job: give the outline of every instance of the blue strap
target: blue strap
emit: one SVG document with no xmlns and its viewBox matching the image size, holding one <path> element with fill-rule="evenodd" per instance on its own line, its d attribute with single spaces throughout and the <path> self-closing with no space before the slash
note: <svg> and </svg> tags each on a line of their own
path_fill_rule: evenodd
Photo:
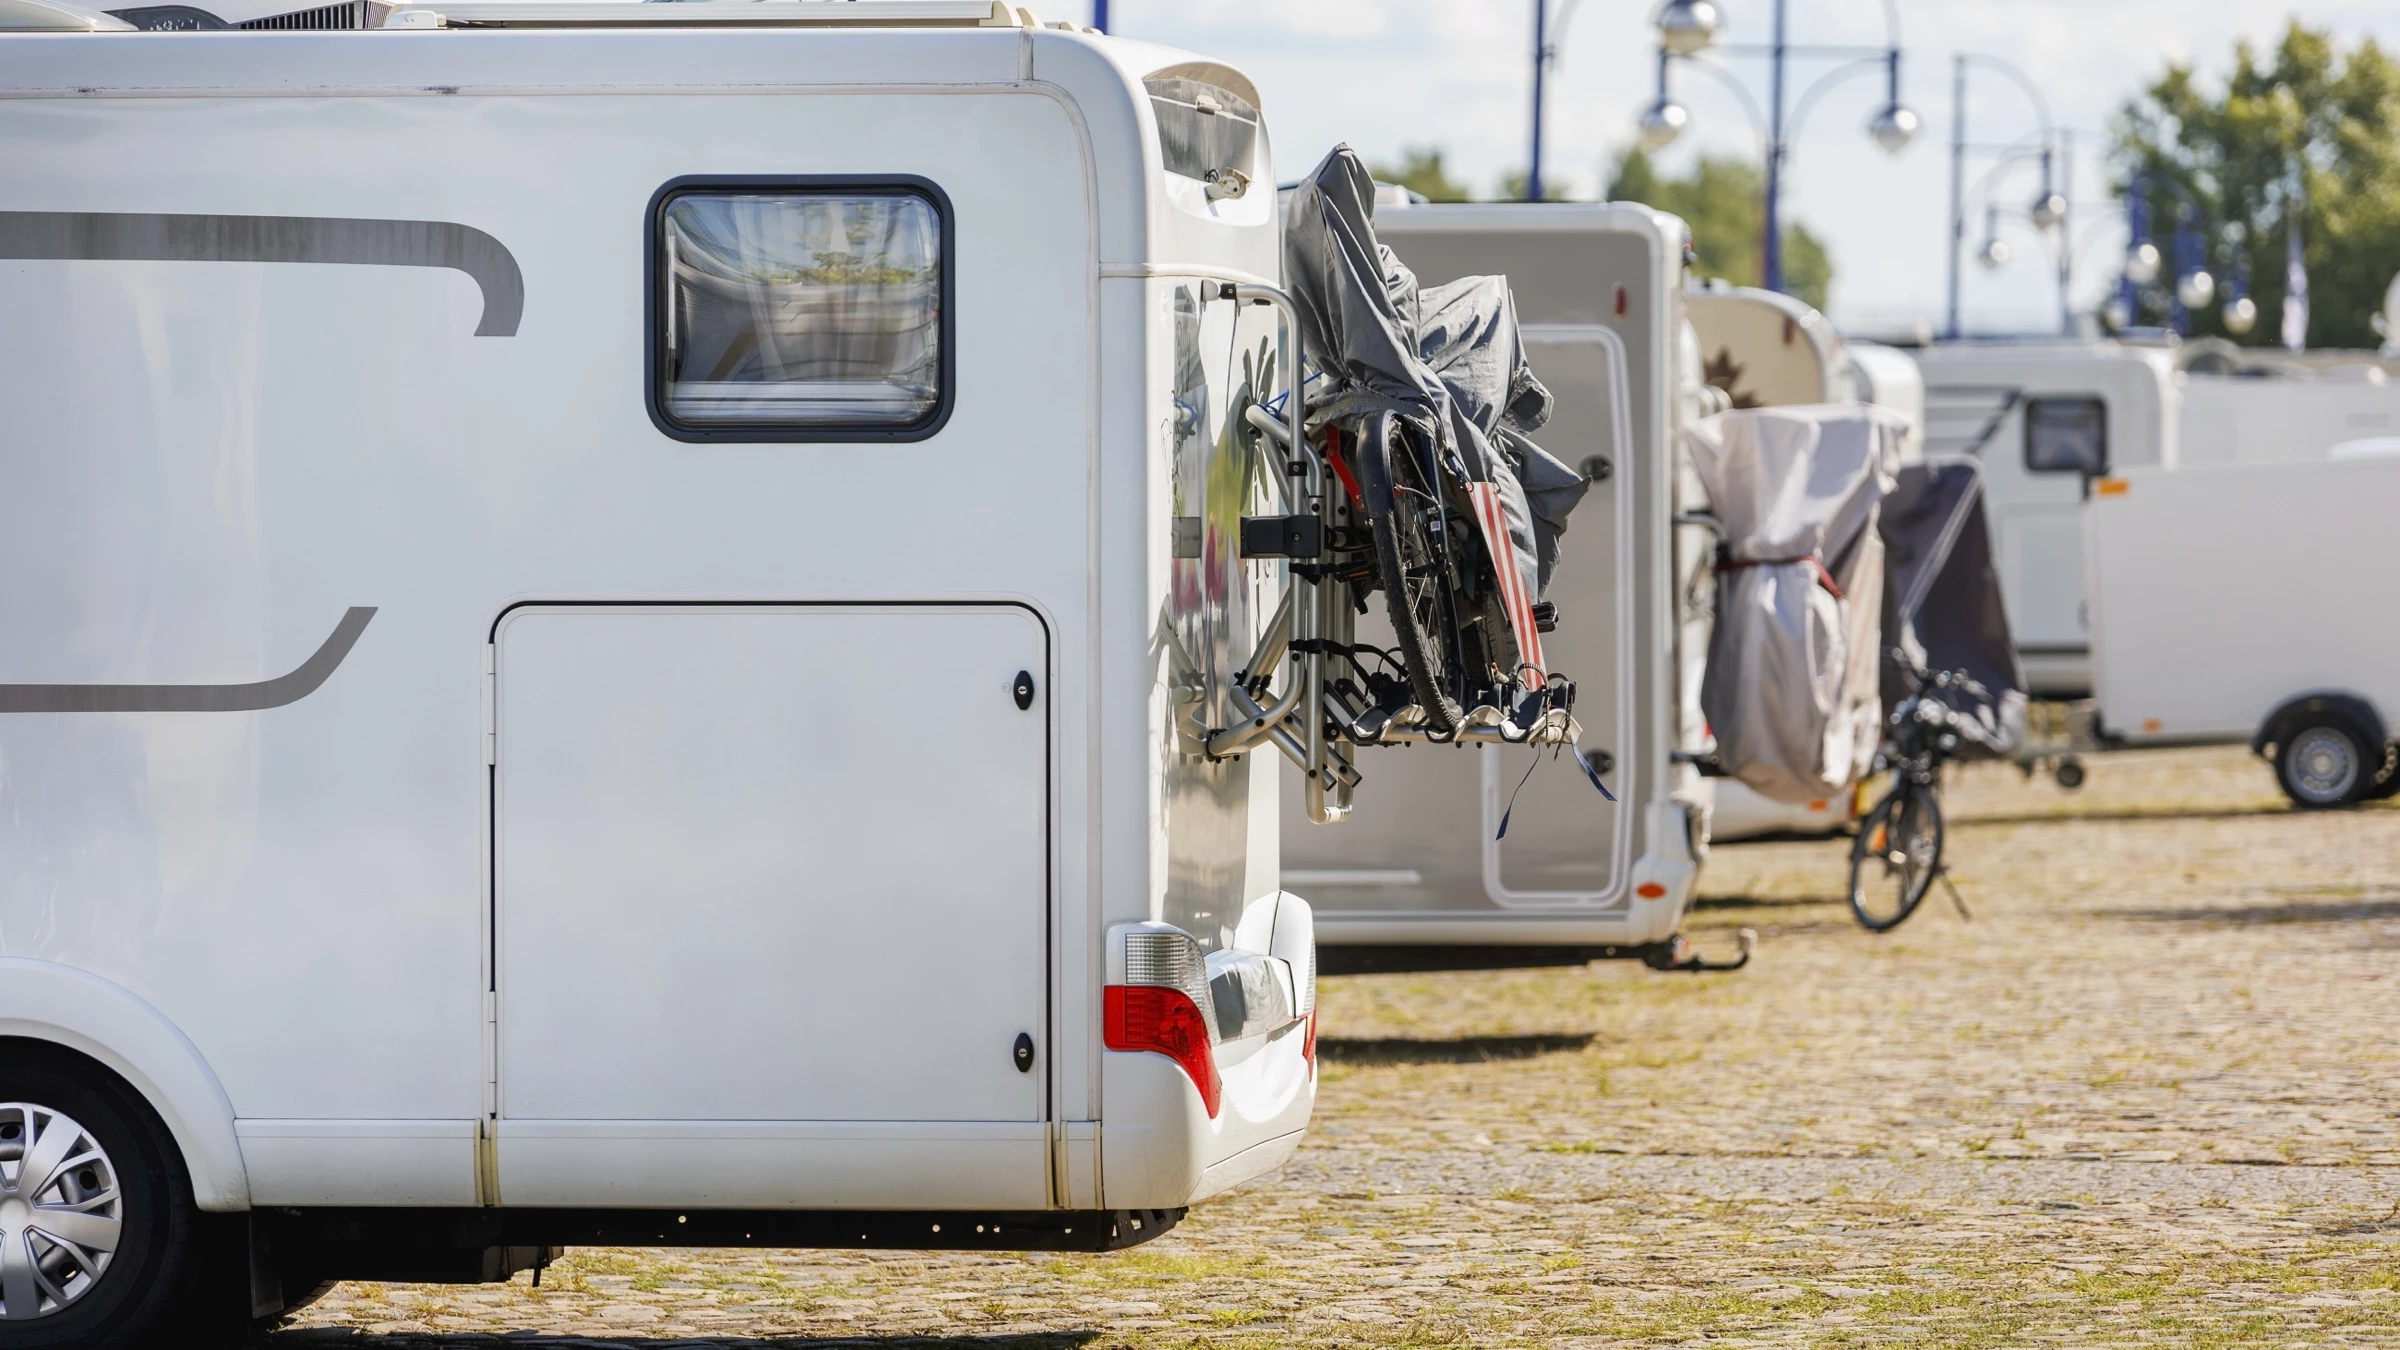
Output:
<svg viewBox="0 0 2400 1350">
<path fill-rule="evenodd" d="M 1515 802 L 1532 775 L 1542 761 L 1538 746 L 1532 763 L 1512 794 L 1495 836 L 1496 841 L 1505 839 Z M 1586 776 L 1606 800 L 1613 803 L 1617 800 L 1600 779 L 1599 775 L 1580 751 L 1579 742 L 1570 742 L 1570 748 Z"/>
</svg>

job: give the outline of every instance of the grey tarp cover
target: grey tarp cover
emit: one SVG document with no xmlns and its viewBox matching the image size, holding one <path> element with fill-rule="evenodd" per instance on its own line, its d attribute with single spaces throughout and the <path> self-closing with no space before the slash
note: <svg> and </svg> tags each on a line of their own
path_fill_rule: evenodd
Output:
<svg viewBox="0 0 2400 1350">
<path fill-rule="evenodd" d="M 1942 456 L 1902 468 L 1881 510 L 1879 528 L 1886 556 L 1882 693 L 1887 706 L 1895 704 L 1911 690 L 1909 673 L 1887 653 L 1899 646 L 1929 671 L 1962 670 L 1992 693 L 1988 704 L 1953 695 L 1952 702 L 1966 722 L 1961 758 L 1995 757 L 2012 753 L 2023 741 L 2027 693 L 2004 608 L 1984 505 L 1979 464 L 1967 456 Z"/>
<path fill-rule="evenodd" d="M 1685 431 L 1686 448 L 1724 533 L 1716 618 L 1702 690 L 1702 703 L 1725 771 L 1772 800 L 1802 803 L 1835 795 L 1869 772 L 1882 729 L 1878 691 L 1883 561 L 1875 527 L 1877 506 L 1891 488 L 1909 423 L 1904 415 L 1868 404 L 1776 406 L 1718 414 Z"/>
<path fill-rule="evenodd" d="M 1374 180 L 1360 158 L 1344 144 L 1336 147 L 1298 187 L 1288 203 L 1284 239 L 1285 279 L 1299 310 L 1307 348 L 1322 377 L 1309 385 L 1308 423 L 1312 428 L 1388 410 L 1400 416 L 1460 462 L 1470 480 L 1495 484 L 1527 593 L 1540 597 L 1554 568 L 1566 518 L 1588 487 L 1583 477 L 1525 437 L 1548 418 L 1552 400 L 1527 363 L 1507 282 L 1500 276 L 1467 277 L 1427 289 L 1373 233 Z M 1390 486 L 1370 473 L 1367 488 L 1379 509 Z"/>
</svg>

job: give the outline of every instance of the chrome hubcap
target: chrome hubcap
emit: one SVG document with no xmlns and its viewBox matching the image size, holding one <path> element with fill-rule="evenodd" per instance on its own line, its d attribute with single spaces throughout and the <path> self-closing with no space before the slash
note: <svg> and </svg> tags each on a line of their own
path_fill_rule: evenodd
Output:
<svg viewBox="0 0 2400 1350">
<path fill-rule="evenodd" d="M 2347 738 L 2337 732 L 2322 727 L 2302 732 L 2294 744 L 2293 761 L 2297 785 L 2311 801 L 2333 801 L 2345 795 L 2355 782 L 2359 769 L 2355 749 Z"/>
<path fill-rule="evenodd" d="M 88 1294 L 109 1265 L 120 1240 L 123 1203 L 112 1161 L 87 1130 L 68 1116 L 37 1104 L 0 1102 L 0 1319 L 24 1321 L 56 1314 Z"/>
</svg>

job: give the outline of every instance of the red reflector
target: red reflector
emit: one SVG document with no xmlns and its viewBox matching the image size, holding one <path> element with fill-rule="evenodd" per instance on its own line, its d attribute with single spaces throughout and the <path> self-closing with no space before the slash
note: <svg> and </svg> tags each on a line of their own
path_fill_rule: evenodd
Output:
<svg viewBox="0 0 2400 1350">
<path fill-rule="evenodd" d="M 1626 287 L 1620 283 L 1614 287 L 1613 300 L 1614 314 L 1619 317 L 1626 316 L 1628 309 L 1628 297 Z"/>
<path fill-rule="evenodd" d="M 1157 1052 L 1165 1055 L 1182 1067 L 1198 1089 L 1211 1119 L 1218 1114 L 1221 1094 L 1207 1027 L 1192 999 L 1179 989 L 1161 986 L 1110 986 L 1104 988 L 1104 1044 L 1112 1050 Z"/>
<path fill-rule="evenodd" d="M 1646 899 L 1654 899 L 1663 897 L 1666 893 L 1666 889 L 1662 884 L 1655 882 L 1645 882 L 1638 885 L 1635 889 L 1637 895 Z"/>
<path fill-rule="evenodd" d="M 1317 1061 L 1317 1011 L 1312 1007 L 1304 1034 L 1303 1049 L 1304 1061 L 1313 1075 Z"/>
</svg>

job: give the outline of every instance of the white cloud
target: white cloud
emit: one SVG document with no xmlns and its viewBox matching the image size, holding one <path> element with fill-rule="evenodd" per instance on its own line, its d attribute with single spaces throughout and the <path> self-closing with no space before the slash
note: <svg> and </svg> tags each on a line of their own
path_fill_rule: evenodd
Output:
<svg viewBox="0 0 2400 1350">
<path fill-rule="evenodd" d="M 2276 0 L 1898 0 L 1906 63 L 1904 97 L 1924 118 L 1919 142 L 1898 158 L 1883 156 L 1859 130 L 1881 100 L 1880 75 L 1866 74 L 1826 92 L 1795 144 L 1786 209 L 1830 240 L 1838 270 L 1834 309 L 1852 320 L 1940 319 L 1945 285 L 1952 52 L 1984 52 L 2021 66 L 2043 90 L 2059 123 L 2077 132 L 2079 292 L 2094 293 L 2122 240 L 2105 224 L 2103 138 L 2113 114 L 2172 61 L 2193 61 L 2206 74 L 2225 68 L 2237 37 L 2270 46 L 2295 10 Z M 1298 176 L 1338 140 L 1382 161 L 1413 145 L 1445 149 L 1453 174 L 1487 191 L 1528 159 L 1532 0 L 1111 0 L 1113 27 L 1132 36 L 1189 47 L 1239 65 L 1261 85 L 1283 179 Z M 1597 193 L 1608 160 L 1629 141 L 1631 118 L 1650 98 L 1654 73 L 1649 0 L 1579 0 L 1552 82 L 1544 173 L 1583 196 Z M 1970 324 L 2027 326 L 2056 313 L 2051 265 L 2034 235 L 2015 226 L 2015 262 L 1989 275 L 1969 263 L 1962 290 Z M 1684 71 L 1676 93 L 1694 109 L 1694 130 L 1669 158 L 1677 165 L 1699 151 L 1757 155 L 1758 142 L 1738 100 L 1712 82 Z M 1860 0 L 1789 0 L 1792 41 L 1873 45 L 1882 42 L 1881 6 Z M 2024 96 L 1998 77 L 1977 73 L 1972 82 L 1968 122 L 1973 140 L 2013 141 L 2037 125 Z M 2387 0 L 2306 0 L 2296 11 L 2304 23 L 2400 46 L 2400 11 Z M 1720 0 L 1734 42 L 1763 42 L 1769 30 L 1772 0 Z M 2023 165 L 1997 182 L 1996 200 L 2018 208 L 2034 194 L 2035 171 Z M 1730 57 L 1728 63 L 1764 101 L 1764 61 Z M 1794 63 L 1792 98 L 1829 64 Z M 1053 0 L 1046 8 L 1063 17 L 1081 0 Z M 1983 226 L 1980 211 L 1970 225 L 1970 251 Z"/>
</svg>

